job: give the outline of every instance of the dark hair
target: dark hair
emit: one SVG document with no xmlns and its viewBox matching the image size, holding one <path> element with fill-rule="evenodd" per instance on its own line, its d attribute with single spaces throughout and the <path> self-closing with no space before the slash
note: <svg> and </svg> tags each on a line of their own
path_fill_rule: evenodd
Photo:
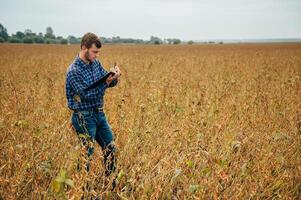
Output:
<svg viewBox="0 0 301 200">
<path fill-rule="evenodd" d="M 81 49 L 84 46 L 89 49 L 90 47 L 91 49 L 91 47 L 94 43 L 97 48 L 101 48 L 102 45 L 100 39 L 93 33 L 87 32 L 89 33 L 87 33 L 82 37 L 81 42 Z"/>
</svg>

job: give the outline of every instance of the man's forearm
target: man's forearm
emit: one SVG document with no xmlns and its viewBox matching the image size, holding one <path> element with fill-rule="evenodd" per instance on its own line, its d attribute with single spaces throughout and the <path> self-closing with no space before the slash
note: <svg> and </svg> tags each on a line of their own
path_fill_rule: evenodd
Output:
<svg viewBox="0 0 301 200">
<path fill-rule="evenodd" d="M 113 87 L 117 85 L 118 81 L 118 79 L 116 79 L 112 81 L 108 86 L 109 87 Z"/>
</svg>

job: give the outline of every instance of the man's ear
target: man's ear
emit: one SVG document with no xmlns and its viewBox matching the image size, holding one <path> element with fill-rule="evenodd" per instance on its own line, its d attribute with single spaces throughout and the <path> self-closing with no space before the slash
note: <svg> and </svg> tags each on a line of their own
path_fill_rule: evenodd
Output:
<svg viewBox="0 0 301 200">
<path fill-rule="evenodd" d="M 84 44 L 81 48 L 81 50 L 82 50 L 86 51 L 87 49 L 85 45 Z"/>
</svg>

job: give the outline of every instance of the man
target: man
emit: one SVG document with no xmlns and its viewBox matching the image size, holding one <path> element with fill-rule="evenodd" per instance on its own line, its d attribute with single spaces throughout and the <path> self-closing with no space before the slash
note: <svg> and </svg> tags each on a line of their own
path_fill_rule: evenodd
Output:
<svg viewBox="0 0 301 200">
<path fill-rule="evenodd" d="M 93 145 L 95 140 L 102 148 L 104 155 L 105 172 L 106 176 L 110 175 L 116 169 L 116 162 L 115 153 L 116 149 L 113 143 L 114 137 L 110 126 L 107 121 L 105 114 L 103 111 L 103 99 L 106 89 L 115 86 L 118 82 L 121 72 L 118 66 L 110 69 L 115 74 L 110 74 L 107 79 L 103 79 L 108 73 L 97 59 L 98 54 L 102 45 L 98 37 L 92 33 L 86 33 L 81 40 L 81 50 L 67 70 L 66 81 L 66 94 L 69 108 L 73 111 L 72 116 L 72 125 L 75 130 L 81 139 L 82 143 L 87 148 L 87 171 L 89 171 L 89 161 L 94 150 Z"/>
</svg>

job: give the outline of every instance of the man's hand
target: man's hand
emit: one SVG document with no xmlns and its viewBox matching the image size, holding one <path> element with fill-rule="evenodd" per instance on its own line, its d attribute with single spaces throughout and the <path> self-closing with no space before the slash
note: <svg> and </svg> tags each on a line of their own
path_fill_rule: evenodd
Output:
<svg viewBox="0 0 301 200">
<path fill-rule="evenodd" d="M 110 71 L 115 73 L 114 75 L 110 75 L 106 80 L 107 85 L 111 85 L 110 84 L 113 80 L 117 79 L 121 76 L 121 72 L 118 66 L 114 66 L 116 67 L 110 69 Z"/>
</svg>

